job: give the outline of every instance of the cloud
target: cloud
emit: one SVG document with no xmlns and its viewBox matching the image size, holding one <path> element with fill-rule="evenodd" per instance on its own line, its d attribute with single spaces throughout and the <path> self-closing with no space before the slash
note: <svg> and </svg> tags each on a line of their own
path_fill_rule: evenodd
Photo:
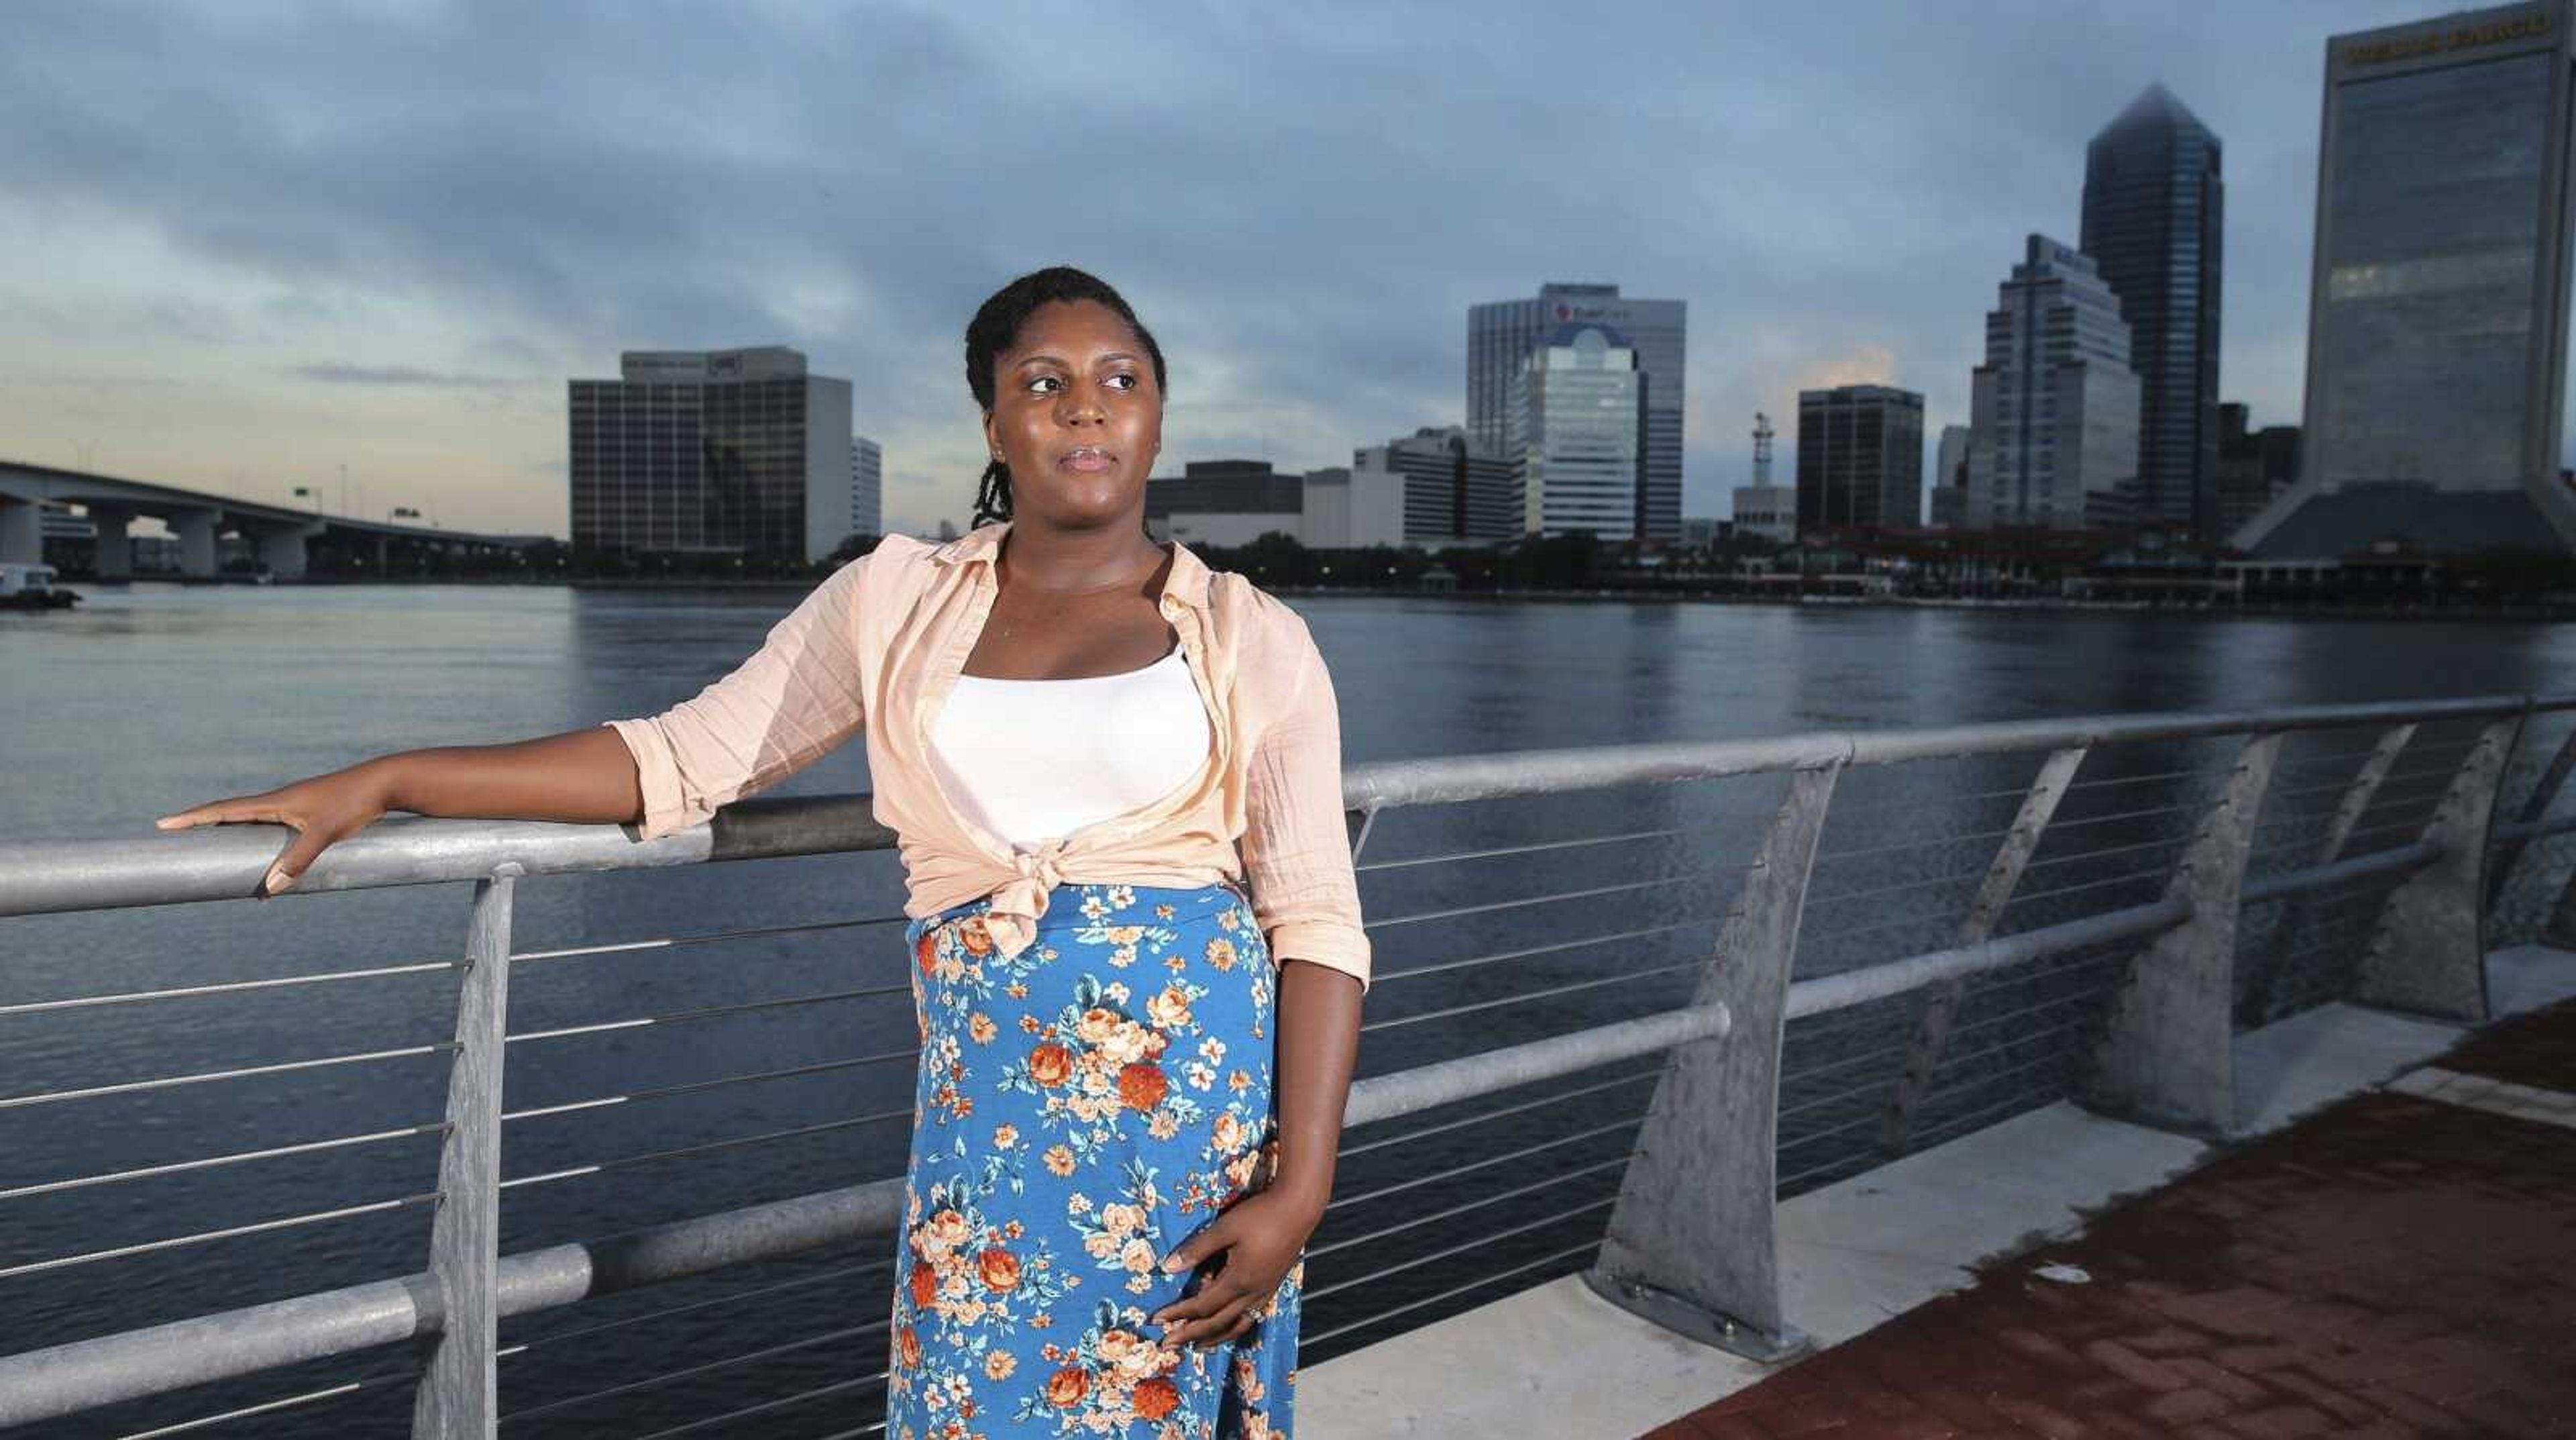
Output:
<svg viewBox="0 0 2576 1440">
<path fill-rule="evenodd" d="M 1283 468 L 1344 462 L 1353 447 L 1462 417 L 1466 306 L 1593 277 L 1691 305 L 1687 513 L 1722 513 L 1753 411 L 1845 361 L 1901 356 L 1938 422 L 1962 412 L 1987 306 L 2027 231 L 2075 232 L 2085 139 L 2152 79 L 2168 82 L 2229 144 L 2226 392 L 2275 415 L 2297 398 L 2322 37 L 2421 11 L 2397 0 L 2164 10 L 2002 1 L 1974 15 L 1903 4 L 1637 11 L 1611 32 L 1565 6 L 1501 3 L 1476 12 L 1237 10 L 1067 17 L 1044 7 L 434 3 L 280 11 L 207 2 L 21 4 L 0 57 L 0 212 L 61 218 L 1 231 L 39 273 L 97 233 L 136 234 L 134 294 L 76 293 L 51 302 L 99 347 L 147 354 L 184 337 L 268 377 L 270 412 L 328 405 L 296 387 L 371 387 L 412 397 L 407 423 L 486 422 L 472 407 L 507 389 L 520 399 L 485 474 L 441 470 L 441 483 L 505 506 L 530 503 L 520 466 L 562 449 L 561 378 L 614 374 L 619 350 L 793 343 L 855 387 L 858 429 L 887 444 L 890 513 L 966 518 L 982 453 L 958 363 L 965 319 L 1012 275 L 1060 260 L 1094 270 L 1128 293 L 1173 358 L 1172 433 L 1188 445 L 1264 437 Z M 59 340 L 0 299 L 0 372 L 41 371 Z M 195 286 L 153 327 L 157 266 Z M 212 475 L 228 439 L 199 435 Z M 305 327 L 280 336 L 237 317 Z"/>
</svg>

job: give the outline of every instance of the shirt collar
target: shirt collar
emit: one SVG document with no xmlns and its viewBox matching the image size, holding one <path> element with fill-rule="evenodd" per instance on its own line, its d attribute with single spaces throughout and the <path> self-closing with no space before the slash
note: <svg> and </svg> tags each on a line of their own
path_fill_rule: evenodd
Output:
<svg viewBox="0 0 2576 1440">
<path fill-rule="evenodd" d="M 1172 540 L 1173 556 L 1165 591 L 1201 613 L 1207 610 L 1212 572 L 1184 543 Z M 933 550 L 932 558 L 940 564 L 973 563 L 991 564 L 996 558 L 1003 537 L 1013 522 L 1002 520 L 983 525 Z"/>
</svg>

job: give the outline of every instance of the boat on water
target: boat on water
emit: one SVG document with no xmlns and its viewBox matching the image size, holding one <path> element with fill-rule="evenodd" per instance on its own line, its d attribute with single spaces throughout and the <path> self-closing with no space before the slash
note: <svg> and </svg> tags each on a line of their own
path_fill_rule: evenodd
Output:
<svg viewBox="0 0 2576 1440">
<path fill-rule="evenodd" d="M 0 562 L 0 609 L 31 609 L 36 610 L 67 609 L 79 603 L 82 597 L 76 592 L 57 585 L 58 571 L 47 565 Z"/>
</svg>

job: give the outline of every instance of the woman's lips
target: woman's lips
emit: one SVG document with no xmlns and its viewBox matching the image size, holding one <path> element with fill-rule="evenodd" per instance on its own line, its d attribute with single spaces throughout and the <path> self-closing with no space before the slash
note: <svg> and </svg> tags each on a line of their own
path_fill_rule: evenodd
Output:
<svg viewBox="0 0 2576 1440">
<path fill-rule="evenodd" d="M 1062 468 L 1085 474 L 1102 473 L 1115 467 L 1115 457 L 1100 451 L 1081 451 L 1068 454 L 1059 463 Z"/>
</svg>

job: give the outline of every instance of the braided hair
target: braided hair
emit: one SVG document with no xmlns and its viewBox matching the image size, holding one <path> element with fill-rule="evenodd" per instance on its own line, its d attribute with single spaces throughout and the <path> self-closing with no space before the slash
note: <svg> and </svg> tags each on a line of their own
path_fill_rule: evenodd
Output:
<svg viewBox="0 0 2576 1440">
<path fill-rule="evenodd" d="M 1102 280 L 1074 267 L 1056 266 L 1026 274 L 1010 282 L 982 303 L 965 332 L 965 362 L 969 387 L 981 410 L 989 416 L 996 403 L 995 367 L 1001 354 L 1015 343 L 1025 322 L 1039 306 L 1052 302 L 1093 301 L 1108 307 L 1125 321 L 1150 359 L 1159 394 L 1168 394 L 1164 358 L 1155 339 L 1116 290 Z M 1013 517 L 1012 479 L 1006 463 L 996 459 L 983 471 L 970 528 Z"/>
</svg>

